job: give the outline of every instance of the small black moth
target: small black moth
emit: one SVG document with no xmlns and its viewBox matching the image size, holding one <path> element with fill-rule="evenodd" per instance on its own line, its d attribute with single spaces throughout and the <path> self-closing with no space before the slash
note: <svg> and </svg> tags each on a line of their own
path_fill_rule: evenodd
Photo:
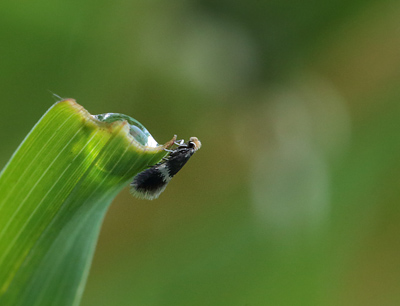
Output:
<svg viewBox="0 0 400 306">
<path fill-rule="evenodd" d="M 135 176 L 130 186 L 130 193 L 138 198 L 151 200 L 158 198 L 160 194 L 164 191 L 167 185 L 172 178 L 186 163 L 190 158 L 201 146 L 201 142 L 195 137 L 191 137 L 187 143 L 183 143 L 183 140 L 175 144 L 179 145 L 176 149 L 169 151 L 170 153 L 163 161 L 143 171 Z"/>
</svg>

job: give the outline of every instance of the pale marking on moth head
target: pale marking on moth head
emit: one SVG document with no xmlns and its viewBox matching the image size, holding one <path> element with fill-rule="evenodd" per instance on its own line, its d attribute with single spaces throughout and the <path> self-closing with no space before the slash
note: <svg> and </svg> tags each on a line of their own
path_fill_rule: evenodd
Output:
<svg viewBox="0 0 400 306">
<path fill-rule="evenodd" d="M 200 140 L 196 137 L 190 137 L 189 142 L 192 142 L 193 143 L 195 147 L 194 150 L 196 151 L 201 148 L 201 144 Z"/>
</svg>

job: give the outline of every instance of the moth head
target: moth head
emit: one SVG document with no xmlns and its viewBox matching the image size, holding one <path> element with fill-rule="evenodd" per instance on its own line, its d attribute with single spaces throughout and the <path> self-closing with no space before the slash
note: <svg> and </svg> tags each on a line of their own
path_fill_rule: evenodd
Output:
<svg viewBox="0 0 400 306">
<path fill-rule="evenodd" d="M 201 144 L 200 140 L 196 137 L 190 137 L 188 144 L 189 147 L 193 147 L 195 151 L 196 151 L 201 148 Z"/>
</svg>

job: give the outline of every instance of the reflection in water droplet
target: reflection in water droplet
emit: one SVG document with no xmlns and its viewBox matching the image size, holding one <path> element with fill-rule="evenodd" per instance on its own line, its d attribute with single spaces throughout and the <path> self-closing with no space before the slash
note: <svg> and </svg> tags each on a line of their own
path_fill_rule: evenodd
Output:
<svg viewBox="0 0 400 306">
<path fill-rule="evenodd" d="M 122 121 L 124 120 L 128 122 L 130 126 L 130 134 L 141 144 L 145 146 L 152 147 L 156 147 L 159 145 L 149 132 L 141 123 L 127 115 L 116 113 L 107 113 L 105 114 L 94 115 L 93 117 L 99 121 L 104 122 L 111 123 L 117 121 Z"/>
</svg>

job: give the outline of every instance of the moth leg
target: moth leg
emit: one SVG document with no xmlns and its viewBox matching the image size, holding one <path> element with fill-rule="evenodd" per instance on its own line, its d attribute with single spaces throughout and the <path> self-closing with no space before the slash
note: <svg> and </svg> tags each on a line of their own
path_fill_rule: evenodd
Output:
<svg viewBox="0 0 400 306">
<path fill-rule="evenodd" d="M 182 140 L 178 140 L 174 142 L 174 144 L 179 146 L 184 144 L 184 139 L 180 139 Z"/>
</svg>

